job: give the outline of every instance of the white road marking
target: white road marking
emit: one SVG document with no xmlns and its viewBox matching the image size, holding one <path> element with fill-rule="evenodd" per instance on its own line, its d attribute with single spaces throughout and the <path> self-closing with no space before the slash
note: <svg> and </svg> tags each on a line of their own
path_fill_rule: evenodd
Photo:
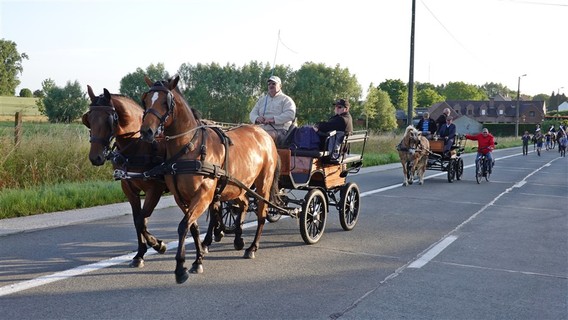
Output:
<svg viewBox="0 0 568 320">
<path fill-rule="evenodd" d="M 430 261 L 440 253 L 447 247 L 457 239 L 457 236 L 450 235 L 448 236 L 438 243 L 419 258 L 413 261 L 407 268 L 420 268 L 427 264 Z"/>
</svg>

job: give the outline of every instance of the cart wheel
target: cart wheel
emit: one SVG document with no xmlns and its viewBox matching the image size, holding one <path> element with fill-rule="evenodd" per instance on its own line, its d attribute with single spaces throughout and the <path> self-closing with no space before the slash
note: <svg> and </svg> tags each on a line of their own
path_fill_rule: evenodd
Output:
<svg viewBox="0 0 568 320">
<path fill-rule="evenodd" d="M 282 216 L 275 208 L 269 207 L 268 210 L 267 216 L 267 220 L 272 223 L 274 223 L 280 220 L 281 216 Z"/>
<path fill-rule="evenodd" d="M 221 203 L 221 214 L 223 226 L 223 231 L 227 234 L 233 234 L 236 228 L 236 224 L 239 218 L 238 208 L 234 206 L 232 201 L 225 201 Z"/>
<path fill-rule="evenodd" d="M 447 179 L 449 183 L 452 183 L 454 179 L 456 173 L 456 169 L 455 160 L 451 159 L 450 159 L 448 164 L 447 167 Z"/>
<path fill-rule="evenodd" d="M 349 231 L 353 229 L 358 221 L 360 206 L 360 192 L 358 187 L 354 182 L 350 182 L 341 188 L 340 193 L 340 202 L 339 219 L 342 227 L 345 231 Z"/>
<path fill-rule="evenodd" d="M 300 231 L 303 239 L 306 244 L 314 244 L 318 242 L 324 232 L 327 215 L 327 206 L 326 199 L 322 191 L 318 189 L 311 189 L 305 197 L 305 202 L 303 206 L 303 209 L 300 215 Z"/>
<path fill-rule="evenodd" d="M 464 165 L 463 163 L 463 159 L 459 158 L 456 163 L 456 179 L 460 181 L 463 174 L 463 169 Z"/>
</svg>

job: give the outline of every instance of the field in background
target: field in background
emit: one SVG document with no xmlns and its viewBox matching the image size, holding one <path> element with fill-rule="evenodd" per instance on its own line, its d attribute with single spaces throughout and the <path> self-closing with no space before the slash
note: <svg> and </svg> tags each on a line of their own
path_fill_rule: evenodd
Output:
<svg viewBox="0 0 568 320">
<path fill-rule="evenodd" d="M 4 96 L 0 96 L 0 121 L 14 121 L 16 112 L 21 112 L 23 117 L 23 121 L 32 121 L 36 122 L 47 121 L 47 117 L 40 114 L 35 103 L 37 98 L 12 97 Z"/>
</svg>

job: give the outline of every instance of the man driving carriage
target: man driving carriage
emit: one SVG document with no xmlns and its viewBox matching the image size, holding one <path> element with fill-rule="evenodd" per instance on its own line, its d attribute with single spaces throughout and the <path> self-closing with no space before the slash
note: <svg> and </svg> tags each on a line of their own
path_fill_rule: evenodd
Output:
<svg viewBox="0 0 568 320">
<path fill-rule="evenodd" d="M 269 133 L 276 142 L 279 137 L 284 137 L 295 120 L 296 114 L 296 106 L 292 98 L 283 93 L 282 88 L 282 80 L 277 76 L 272 76 L 267 80 L 268 90 L 267 95 L 261 96 L 249 114 L 249 118 L 252 123 L 261 125 L 263 129 Z"/>
<path fill-rule="evenodd" d="M 490 174 L 492 173 L 493 159 L 491 151 L 495 149 L 494 137 L 489 132 L 487 128 L 483 128 L 481 133 L 476 135 L 472 135 L 466 134 L 465 137 L 466 139 L 478 141 L 478 150 L 476 158 L 476 169 L 479 165 L 479 161 L 483 154 L 485 155 L 488 161 L 488 173 Z"/>
</svg>

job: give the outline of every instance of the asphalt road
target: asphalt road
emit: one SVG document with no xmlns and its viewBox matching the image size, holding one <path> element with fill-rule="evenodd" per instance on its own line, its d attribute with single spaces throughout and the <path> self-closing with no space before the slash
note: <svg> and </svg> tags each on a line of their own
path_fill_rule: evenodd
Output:
<svg viewBox="0 0 568 320">
<path fill-rule="evenodd" d="M 150 231 L 168 243 L 168 253 L 147 255 L 145 268 L 135 269 L 127 267 L 137 243 L 128 206 L 124 204 L 0 221 L 0 317 L 4 319 L 398 319 L 568 319 L 568 159 L 559 157 L 556 151 L 544 151 L 541 157 L 533 153 L 523 157 L 520 148 L 495 151 L 497 162 L 490 182 L 475 183 L 472 154 L 464 156 L 466 169 L 462 180 L 448 183 L 444 173 L 428 170 L 425 184 L 402 187 L 402 171 L 399 164 L 364 169 L 348 178 L 360 186 L 362 207 L 359 221 L 353 232 L 342 231 L 335 208 L 331 208 L 325 234 L 316 245 L 304 245 L 296 219 L 286 218 L 266 226 L 256 260 L 242 259 L 243 251 L 234 251 L 230 235 L 214 245 L 204 261 L 205 272 L 180 285 L 175 283 L 173 274 L 178 222 L 182 215 L 169 196 L 165 198 L 150 220 Z M 251 222 L 243 235 L 248 244 L 252 240 L 254 229 Z M 193 246 L 188 245 L 188 265 L 193 259 Z"/>
</svg>

